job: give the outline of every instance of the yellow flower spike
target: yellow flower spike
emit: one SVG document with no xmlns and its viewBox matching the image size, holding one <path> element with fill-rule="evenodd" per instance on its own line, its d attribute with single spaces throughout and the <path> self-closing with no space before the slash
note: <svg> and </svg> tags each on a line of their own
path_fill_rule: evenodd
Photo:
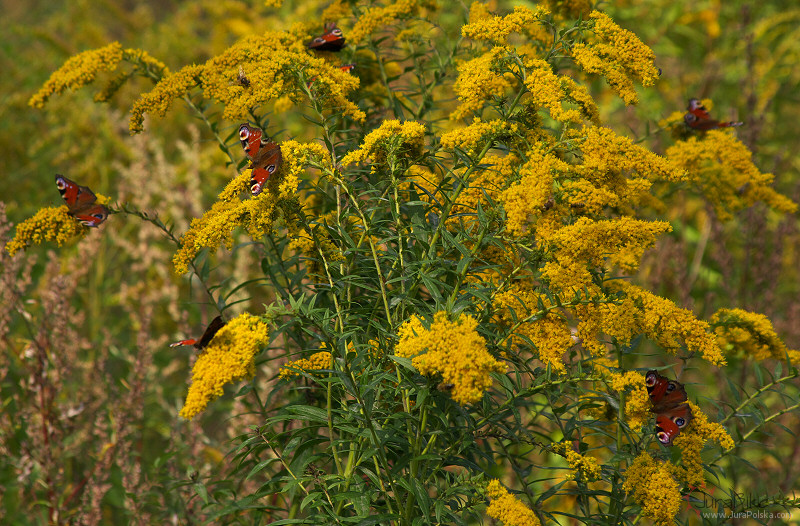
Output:
<svg viewBox="0 0 800 526">
<path fill-rule="evenodd" d="M 749 312 L 742 309 L 720 309 L 711 317 L 710 324 L 714 326 L 720 347 L 729 353 L 739 351 L 758 360 L 770 358 L 778 360 L 785 360 L 787 355 L 792 363 L 796 365 L 800 365 L 800 351 L 787 348 L 786 344 L 777 335 L 771 322 L 765 315 Z"/>
<path fill-rule="evenodd" d="M 297 370 L 308 372 L 312 374 L 317 374 L 316 371 L 320 371 L 326 369 L 331 369 L 333 361 L 331 353 L 327 351 L 322 351 L 311 355 L 307 360 L 306 358 L 288 362 L 280 367 L 279 378 L 287 380 L 302 374 Z"/>
<path fill-rule="evenodd" d="M 670 353 L 675 354 L 681 347 L 681 340 L 689 353 L 696 353 L 712 364 L 719 366 L 726 363 L 725 359 L 721 352 L 715 334 L 711 332 L 709 324 L 696 318 L 691 311 L 680 308 L 671 301 L 629 283 L 618 282 L 617 284 L 634 303 L 638 311 L 637 319 L 640 326 L 637 330 L 643 333 L 661 346 Z"/>
<path fill-rule="evenodd" d="M 483 55 L 458 65 L 458 76 L 453 87 L 460 104 L 450 115 L 451 119 L 455 120 L 463 118 L 482 109 L 485 103 L 496 97 L 502 97 L 512 85 L 512 81 L 504 75 L 493 70 L 511 51 L 499 46 L 493 48 Z"/>
<path fill-rule="evenodd" d="M 402 123 L 398 120 L 387 120 L 382 123 L 380 127 L 369 133 L 364 139 L 360 148 L 345 155 L 341 160 L 340 165 L 346 166 L 360 162 L 370 161 L 374 164 L 381 164 L 388 163 L 401 158 L 412 159 L 420 155 L 424 144 L 425 126 L 415 121 L 407 121 Z"/>
<path fill-rule="evenodd" d="M 388 3 L 386 7 L 376 6 L 372 6 L 365 9 L 361 14 L 352 30 L 346 34 L 348 41 L 358 44 L 363 43 L 377 30 L 384 28 L 396 20 L 401 19 L 406 19 L 417 13 L 419 8 L 418 4 L 418 0 L 396 0 Z"/>
<path fill-rule="evenodd" d="M 634 500 L 640 505 L 644 516 L 650 518 L 656 524 L 660 526 L 672 525 L 675 516 L 680 509 L 682 498 L 678 483 L 675 479 L 675 474 L 680 471 L 671 462 L 659 462 L 653 459 L 647 452 L 642 452 L 628 468 L 625 474 L 624 490 L 633 496 Z"/>
<path fill-rule="evenodd" d="M 8 252 L 12 256 L 19 251 L 33 245 L 55 240 L 59 247 L 70 240 L 85 235 L 88 229 L 73 217 L 68 214 L 68 209 L 66 205 L 57 207 L 48 207 L 40 209 L 36 214 L 16 226 L 16 233 L 14 238 L 6 243 L 5 247 Z"/>
<path fill-rule="evenodd" d="M 546 241 L 552 249 L 555 255 L 554 259 L 543 266 L 542 274 L 555 289 L 567 291 L 592 285 L 592 276 L 587 267 L 602 267 L 610 263 L 619 265 L 630 271 L 636 267 L 645 249 L 653 245 L 660 235 L 671 230 L 669 223 L 660 221 L 649 222 L 626 217 L 597 221 L 582 216 L 572 224 L 557 230 Z"/>
<path fill-rule="evenodd" d="M 199 218 L 192 220 L 190 227 L 181 238 L 181 246 L 172 258 L 176 273 L 181 274 L 186 273 L 191 262 L 203 248 L 208 248 L 212 254 L 223 244 L 229 249 L 233 246 L 233 231 L 239 226 L 243 227 L 253 239 L 259 239 L 271 231 L 281 209 L 278 204 L 295 200 L 299 181 L 299 176 L 308 164 L 313 162 L 316 166 L 331 167 L 328 152 L 321 145 L 314 143 L 305 144 L 294 141 L 285 141 L 280 145 L 284 160 L 280 170 L 267 181 L 267 189 L 254 198 L 241 199 L 242 192 L 249 194 L 250 169 L 245 170 L 228 184 L 218 197 L 218 201 Z"/>
<path fill-rule="evenodd" d="M 681 450 L 681 462 L 684 470 L 680 475 L 681 479 L 689 486 L 700 486 L 704 481 L 704 473 L 702 461 L 700 454 L 708 440 L 719 444 L 723 449 L 729 450 L 736 446 L 733 440 L 721 424 L 709 421 L 708 418 L 696 404 L 688 402 L 692 412 L 692 419 L 689 426 L 681 432 L 673 444 Z"/>
<path fill-rule="evenodd" d="M 429 376 L 440 374 L 444 382 L 455 385 L 450 393 L 454 401 L 461 405 L 478 402 L 492 383 L 490 372 L 504 373 L 506 369 L 505 365 L 493 358 L 486 348 L 486 342 L 476 331 L 478 321 L 471 316 L 462 314 L 456 322 L 449 322 L 446 312 L 437 312 L 429 330 L 425 330 L 419 317 L 413 317 L 401 326 L 398 332 L 400 338 L 394 352 L 398 356 L 412 358 L 412 365 L 423 375 Z"/>
<path fill-rule="evenodd" d="M 469 126 L 457 128 L 441 136 L 441 147 L 451 150 L 457 148 L 464 150 L 472 157 L 478 149 L 483 147 L 483 143 L 490 141 L 498 137 L 506 136 L 516 134 L 518 127 L 516 123 L 509 123 L 501 119 L 497 119 L 489 122 L 482 122 L 478 117 Z"/>
<path fill-rule="evenodd" d="M 510 34 L 523 32 L 526 28 L 540 21 L 548 12 L 547 8 L 539 7 L 533 10 L 522 6 L 515 6 L 514 11 L 504 17 L 498 16 L 489 17 L 485 16 L 480 18 L 472 16 L 473 3 L 470 10 L 470 23 L 462 27 L 462 36 L 476 40 L 482 40 L 497 44 L 505 44 Z M 483 13 L 485 9 L 477 8 L 478 13 Z"/>
<path fill-rule="evenodd" d="M 571 475 L 573 479 L 586 482 L 600 479 L 601 473 L 601 468 L 596 458 L 589 456 L 582 455 L 574 450 L 571 442 L 565 441 L 554 445 L 554 450 L 558 453 L 563 454 L 571 468 Z"/>
<path fill-rule="evenodd" d="M 751 206 L 760 200 L 775 210 L 786 213 L 795 213 L 798 205 L 772 188 L 774 174 L 763 173 L 752 163 L 752 152 L 728 130 L 713 130 L 706 133 L 704 137 L 694 136 L 685 141 L 680 141 L 667 149 L 666 156 L 669 160 L 689 173 L 691 182 L 698 186 L 703 194 L 708 196 L 721 220 L 729 219 L 733 213 Z"/>
<path fill-rule="evenodd" d="M 204 64 L 188 66 L 164 78 L 149 92 L 143 95 L 134 103 L 130 124 L 131 132 L 141 132 L 144 115 L 151 113 L 163 116 L 175 100 L 187 95 L 193 88 L 202 87 L 204 97 L 224 105 L 223 118 L 231 120 L 246 119 L 251 108 L 263 105 L 271 101 L 285 101 L 284 96 L 298 102 L 307 90 L 306 84 L 312 77 L 316 77 L 313 86 L 316 100 L 325 107 L 333 109 L 362 122 L 366 115 L 346 95 L 358 88 L 358 76 L 350 75 L 327 63 L 325 59 L 308 53 L 302 38 L 303 26 L 298 26 L 287 32 L 269 32 L 259 36 L 251 36 L 238 42 Z M 241 75 L 248 79 L 245 86 L 239 80 Z"/>
<path fill-rule="evenodd" d="M 120 43 L 114 42 L 101 48 L 84 51 L 72 57 L 60 68 L 53 73 L 40 90 L 29 99 L 28 104 L 33 107 L 42 108 L 52 95 L 59 94 L 68 89 L 77 89 L 93 82 L 98 72 L 115 70 L 123 57 L 123 49 Z"/>
<path fill-rule="evenodd" d="M 555 373 L 562 373 L 566 371 L 564 360 L 564 354 L 575 344 L 567 321 L 556 313 L 550 313 L 543 318 L 526 322 L 515 328 L 512 344 L 519 349 L 528 349 L 532 343 L 535 352 L 541 362 L 550 366 Z M 496 294 L 493 305 L 497 321 L 507 326 L 513 326 L 520 320 L 526 318 L 538 310 L 540 301 L 547 307 L 551 306 L 550 301 L 545 297 L 520 287 L 512 286 L 509 290 Z"/>
<path fill-rule="evenodd" d="M 224 385 L 253 377 L 255 373 L 255 356 L 269 340 L 269 326 L 257 317 L 244 313 L 230 321 L 218 332 L 197 359 L 192 369 L 192 380 L 185 403 L 179 415 L 188 420 L 205 410 L 208 404 L 222 395 Z"/>
<path fill-rule="evenodd" d="M 638 103 L 638 97 L 634 88 L 633 80 L 637 80 L 644 86 L 653 85 L 659 76 L 658 70 L 653 64 L 656 55 L 635 34 L 616 25 L 609 16 L 598 11 L 593 11 L 589 17 L 595 21 L 593 30 L 598 41 L 589 44 L 579 43 L 572 47 L 571 53 L 574 60 L 585 72 L 602 75 L 615 92 L 629 105 Z"/>
<path fill-rule="evenodd" d="M 492 500 L 487 510 L 487 514 L 495 519 L 501 521 L 504 526 L 539 526 L 540 523 L 534 512 L 512 495 L 495 479 L 488 483 L 486 490 L 486 494 Z"/>
</svg>

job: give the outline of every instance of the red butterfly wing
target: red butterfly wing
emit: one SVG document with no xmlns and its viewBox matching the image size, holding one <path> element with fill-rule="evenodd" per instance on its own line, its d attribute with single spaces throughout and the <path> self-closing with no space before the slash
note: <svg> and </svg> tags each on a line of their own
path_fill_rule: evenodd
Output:
<svg viewBox="0 0 800 526">
<path fill-rule="evenodd" d="M 656 418 L 656 436 L 661 443 L 668 446 L 672 445 L 673 440 L 678 436 L 681 430 L 687 426 L 692 419 L 691 407 L 687 404 L 683 404 L 667 412 L 658 414 Z"/>
<path fill-rule="evenodd" d="M 108 209 L 103 205 L 96 203 L 97 199 L 95 195 L 88 187 L 79 185 L 73 181 L 67 178 L 57 174 L 55 177 L 55 181 L 61 195 L 64 199 L 67 205 L 69 214 L 77 219 L 86 226 L 93 227 L 99 226 L 107 217 L 109 213 Z"/>
<path fill-rule="evenodd" d="M 308 48 L 319 51 L 339 51 L 344 47 L 345 39 L 342 32 L 335 24 L 332 24 L 326 27 L 326 32 L 323 34 L 313 39 L 308 45 Z"/>
<path fill-rule="evenodd" d="M 282 153 L 279 145 L 270 139 L 266 138 L 261 129 L 251 127 L 246 124 L 240 125 L 240 139 L 245 152 L 252 161 L 251 192 L 253 196 L 258 195 L 262 190 L 264 185 L 271 175 L 278 170 L 282 162 Z"/>
<path fill-rule="evenodd" d="M 671 445 L 673 440 L 679 433 L 692 419 L 691 409 L 689 405 L 685 403 L 687 399 L 686 391 L 682 384 L 662 376 L 655 369 L 646 373 L 645 382 L 652 405 L 651 412 L 656 413 L 656 436 L 662 444 Z"/>
<path fill-rule="evenodd" d="M 744 122 L 720 122 L 711 118 L 710 114 L 704 106 L 698 99 L 693 98 L 689 100 L 688 111 L 684 116 L 684 121 L 690 128 L 702 131 L 706 131 L 719 128 L 741 126 Z"/>
<path fill-rule="evenodd" d="M 170 345 L 170 347 L 189 345 L 194 345 L 199 350 L 204 349 L 212 340 L 217 333 L 226 323 L 220 316 L 216 316 L 211 322 L 204 332 L 200 339 L 189 339 L 176 342 Z"/>
</svg>

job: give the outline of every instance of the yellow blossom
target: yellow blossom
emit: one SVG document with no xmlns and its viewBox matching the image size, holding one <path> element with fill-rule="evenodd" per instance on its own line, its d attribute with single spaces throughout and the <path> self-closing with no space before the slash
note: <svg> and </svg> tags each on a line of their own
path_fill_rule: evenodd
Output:
<svg viewBox="0 0 800 526">
<path fill-rule="evenodd" d="M 503 17 L 497 16 L 491 17 L 485 16 L 480 18 L 470 15 L 470 23 L 462 27 L 462 36 L 469 38 L 488 41 L 496 44 L 505 43 L 511 33 L 521 33 L 526 27 L 536 23 L 547 14 L 547 10 L 539 6 L 534 10 L 521 6 L 515 6 L 514 11 Z M 471 7 L 471 11 L 477 3 L 475 1 Z M 479 6 L 477 10 L 483 11 Z"/>
<path fill-rule="evenodd" d="M 796 365 L 800 364 L 800 351 L 789 349 L 776 333 L 772 324 L 766 316 L 739 309 L 720 309 L 712 317 L 710 322 L 716 333 L 720 347 L 728 353 L 739 351 L 758 360 L 773 358 L 779 360 L 785 360 L 787 356 L 792 363 Z"/>
<path fill-rule="evenodd" d="M 548 109 L 552 118 L 563 123 L 580 123 L 583 117 L 590 119 L 594 124 L 599 124 L 599 112 L 595 103 L 587 89 L 566 76 L 559 76 L 553 73 L 551 65 L 545 61 L 537 58 L 530 58 L 525 60 L 525 66 L 527 70 L 525 83 L 534 104 Z M 579 109 L 564 109 L 562 104 L 569 101 L 578 105 Z"/>
<path fill-rule="evenodd" d="M 307 52 L 300 34 L 305 30 L 299 26 L 288 32 L 269 32 L 259 36 L 249 36 L 202 64 L 188 66 L 162 79 L 150 92 L 143 95 L 134 103 L 130 124 L 131 132 L 142 131 L 144 115 L 152 113 L 163 116 L 174 101 L 187 95 L 196 88 L 201 87 L 205 98 L 221 103 L 224 107 L 223 118 L 231 120 L 245 119 L 252 108 L 286 97 L 298 102 L 311 89 L 315 102 L 358 120 L 363 120 L 365 116 L 355 103 L 347 99 L 347 94 L 355 90 L 359 83 L 358 77 L 347 73 L 322 58 Z M 246 85 L 239 81 L 241 74 L 247 79 Z M 308 84 L 311 79 L 315 79 L 309 88 Z"/>
<path fill-rule="evenodd" d="M 123 57 L 123 48 L 117 41 L 101 48 L 85 51 L 70 58 L 63 66 L 53 73 L 44 85 L 29 101 L 30 106 L 40 108 L 44 106 L 50 96 L 61 93 L 68 89 L 74 90 L 91 83 L 95 80 L 98 72 L 105 71 L 114 71 Z"/>
<path fill-rule="evenodd" d="M 487 510 L 487 514 L 495 519 L 501 521 L 504 526 L 539 526 L 540 523 L 534 512 L 527 507 L 519 500 L 512 495 L 495 479 L 490 482 L 487 486 L 486 491 L 487 496 L 492 500 Z"/>
<path fill-rule="evenodd" d="M 68 214 L 68 209 L 66 205 L 56 207 L 48 207 L 40 209 L 36 214 L 17 225 L 15 237 L 6 243 L 5 248 L 12 257 L 17 251 L 26 249 L 28 246 L 54 240 L 59 247 L 71 239 L 84 236 L 89 228 L 84 226 L 73 217 Z"/>
<path fill-rule="evenodd" d="M 355 43 L 362 43 L 377 30 L 384 28 L 396 20 L 410 18 L 418 9 L 418 0 L 396 0 L 385 6 L 379 6 L 373 5 L 365 9 L 360 15 L 353 29 L 347 34 L 347 38 Z"/>
<path fill-rule="evenodd" d="M 666 155 L 676 166 L 680 166 L 689 173 L 691 182 L 696 185 L 714 207 L 716 212 L 722 220 L 731 217 L 732 213 L 749 207 L 759 200 L 776 210 L 787 213 L 795 213 L 798 205 L 772 188 L 774 174 L 763 173 L 752 163 L 752 152 L 730 132 L 725 130 L 711 130 L 702 137 L 692 136 L 687 140 L 678 142 L 667 149 Z"/>
<path fill-rule="evenodd" d="M 486 53 L 476 58 L 463 63 L 458 66 L 458 76 L 453 87 L 460 103 L 458 108 L 450 114 L 452 119 L 460 119 L 482 109 L 485 103 L 495 97 L 502 97 L 511 86 L 511 82 L 503 73 L 499 73 L 506 58 L 511 51 L 498 45 Z"/>
<path fill-rule="evenodd" d="M 539 310 L 539 305 L 549 306 L 550 301 L 546 298 L 529 290 L 518 287 L 513 287 L 495 295 L 493 307 L 498 322 L 514 328 L 512 343 L 519 349 L 528 348 L 532 345 L 539 359 L 555 371 L 561 373 L 565 372 L 564 355 L 574 344 L 569 326 L 565 319 L 556 312 L 550 312 L 535 320 L 526 320 Z"/>
<path fill-rule="evenodd" d="M 563 227 L 550 236 L 546 241 L 553 251 L 553 260 L 545 264 L 542 269 L 542 274 L 557 289 L 563 290 L 580 289 L 593 283 L 589 268 L 606 268 L 607 263 L 615 263 L 627 270 L 635 269 L 645 249 L 652 245 L 657 237 L 671 229 L 668 223 L 659 221 L 649 222 L 626 217 L 600 221 L 595 221 L 582 216 L 574 224 Z"/>
<path fill-rule="evenodd" d="M 625 416 L 628 426 L 635 432 L 640 431 L 645 422 L 649 419 L 651 415 L 650 410 L 652 407 L 645 385 L 645 380 L 643 375 L 636 371 L 628 371 L 624 373 L 609 372 L 597 367 L 598 372 L 607 379 L 612 389 L 620 393 L 630 390 L 625 398 Z"/>
<path fill-rule="evenodd" d="M 326 351 L 322 351 L 309 356 L 311 357 L 288 362 L 281 367 L 279 374 L 279 378 L 288 380 L 293 377 L 302 375 L 300 371 L 305 371 L 313 374 L 317 371 L 332 368 L 332 356 L 330 352 Z"/>
<path fill-rule="evenodd" d="M 222 395 L 224 385 L 237 381 L 250 378 L 255 374 L 255 356 L 269 340 L 269 327 L 257 317 L 244 313 L 227 323 L 215 336 L 197 359 L 192 370 L 192 380 L 184 406 L 180 412 L 180 416 L 186 419 L 191 419 L 205 409 L 209 403 Z"/>
<path fill-rule="evenodd" d="M 476 332 L 478 321 L 469 315 L 463 315 L 455 322 L 449 322 L 446 312 L 437 312 L 429 330 L 425 329 L 419 317 L 413 317 L 399 328 L 399 341 L 394 352 L 398 356 L 412 358 L 412 364 L 420 373 L 427 376 L 440 374 L 444 382 L 455 385 L 451 392 L 452 399 L 462 405 L 478 402 L 492 383 L 489 373 L 494 372 L 503 373 L 506 369 L 504 364 L 492 357 L 486 348 L 486 341 Z"/>
<path fill-rule="evenodd" d="M 230 249 L 233 245 L 233 230 L 239 226 L 244 227 L 251 238 L 257 239 L 272 231 L 274 221 L 283 209 L 278 205 L 295 200 L 300 175 L 310 162 L 318 166 L 330 166 L 330 161 L 325 148 L 316 143 L 304 144 L 293 141 L 286 141 L 280 144 L 284 163 L 274 175 L 268 179 L 265 191 L 253 198 L 241 199 L 241 195 L 249 188 L 250 170 L 246 170 L 230 182 L 226 188 L 219 194 L 217 202 L 199 218 L 193 219 L 189 229 L 182 236 L 180 248 L 173 257 L 173 263 L 178 274 L 188 272 L 188 266 L 200 250 L 207 248 L 213 253 L 223 244 Z"/>
<path fill-rule="evenodd" d="M 634 500 L 640 505 L 644 516 L 652 519 L 654 523 L 660 526 L 672 525 L 675 516 L 679 511 L 682 501 L 680 490 L 674 475 L 677 470 L 675 466 L 669 462 L 659 462 L 655 460 L 646 452 L 642 452 L 627 469 L 623 486 L 624 490 L 633 496 Z"/>
<path fill-rule="evenodd" d="M 689 486 L 700 486 L 704 481 L 704 471 L 701 456 L 701 452 L 708 441 L 713 441 L 719 444 L 723 449 L 729 450 L 736 446 L 733 440 L 721 424 L 709 421 L 707 417 L 698 406 L 691 402 L 688 402 L 692 412 L 692 419 L 689 426 L 681 432 L 673 444 L 681 450 L 681 462 L 683 469 L 679 474 L 682 480 Z"/>
<path fill-rule="evenodd" d="M 578 65 L 587 72 L 604 76 L 614 91 L 628 104 L 638 103 L 638 97 L 634 89 L 633 80 L 638 80 L 645 86 L 653 85 L 658 77 L 658 70 L 653 64 L 655 57 L 653 51 L 631 32 L 621 28 L 607 15 L 594 10 L 590 16 L 594 23 L 594 31 L 597 41 L 589 44 L 579 43 L 574 45 L 571 52 L 573 58 Z"/>
<path fill-rule="evenodd" d="M 601 468 L 596 458 L 589 456 L 582 455 L 574 450 L 571 442 L 566 441 L 554 445 L 554 450 L 558 453 L 563 454 L 571 468 L 571 476 L 576 480 L 590 481 L 599 479 L 601 475 Z"/>
<path fill-rule="evenodd" d="M 551 153 L 539 148 L 535 148 L 527 152 L 528 161 L 519 169 L 519 180 L 501 193 L 499 199 L 503 204 L 507 217 L 507 228 L 513 234 L 519 236 L 525 234 L 529 224 L 534 224 L 539 216 L 545 212 L 544 205 L 553 197 L 553 185 L 557 175 L 570 169 L 569 165 Z"/>
<path fill-rule="evenodd" d="M 632 299 L 640 313 L 640 331 L 660 345 L 666 350 L 674 354 L 681 346 L 681 339 L 688 353 L 696 353 L 714 365 L 725 365 L 725 360 L 721 352 L 715 335 L 711 332 L 709 324 L 696 318 L 691 311 L 680 308 L 671 301 L 643 289 L 627 283 L 618 283 L 628 297 Z"/>
<path fill-rule="evenodd" d="M 483 148 L 485 143 L 489 143 L 499 138 L 506 136 L 515 134 L 517 130 L 517 123 L 508 123 L 501 119 L 497 119 L 489 122 L 483 122 L 477 117 L 469 126 L 463 127 L 459 127 L 446 133 L 441 136 L 441 146 L 446 149 L 451 149 L 459 148 L 467 152 L 468 156 L 474 156 L 478 147 Z"/>
<path fill-rule="evenodd" d="M 425 128 L 423 124 L 413 121 L 407 121 L 402 123 L 398 120 L 385 120 L 380 127 L 367 134 L 360 148 L 345 155 L 341 160 L 341 165 L 344 166 L 368 160 L 375 164 L 386 164 L 390 166 L 402 158 L 413 159 L 420 155 L 424 144 Z"/>
</svg>

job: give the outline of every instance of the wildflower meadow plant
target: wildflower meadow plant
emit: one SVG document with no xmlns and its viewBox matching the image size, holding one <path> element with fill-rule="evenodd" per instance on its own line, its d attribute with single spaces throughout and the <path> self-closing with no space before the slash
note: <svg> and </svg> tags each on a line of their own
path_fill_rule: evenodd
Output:
<svg viewBox="0 0 800 526">
<path fill-rule="evenodd" d="M 186 278 L 198 285 L 207 319 L 219 314 L 228 322 L 197 350 L 183 403 L 166 416 L 188 427 L 209 421 L 232 429 L 225 469 L 185 475 L 172 471 L 163 493 L 184 486 L 195 495 L 179 522 L 314 524 L 555 524 L 669 524 L 690 519 L 686 504 L 697 500 L 697 488 L 743 491 L 731 470 L 752 451 L 763 449 L 755 440 L 768 425 L 773 438 L 798 432 L 779 423 L 798 410 L 800 352 L 785 345 L 766 316 L 730 305 L 704 320 L 639 280 L 643 257 L 677 226 L 666 210 L 683 199 L 694 199 L 724 220 L 759 201 L 774 214 L 794 214 L 798 205 L 771 187 L 775 176 L 761 172 L 734 130 L 686 131 L 657 154 L 653 137 L 603 123 L 608 108 L 635 105 L 660 76 L 656 54 L 634 34 L 586 2 L 547 2 L 498 12 L 477 1 L 457 19 L 434 1 L 335 2 L 308 20 L 247 35 L 212 57 L 172 70 L 146 50 L 128 49 L 116 42 L 72 56 L 28 101 L 41 109 L 73 89 L 97 89 L 96 101 L 123 98 L 152 84 L 129 100 L 131 133 L 158 134 L 166 115 L 188 113 L 200 118 L 202 137 L 219 147 L 218 168 L 230 164 L 228 182 L 192 173 L 216 198 L 185 227 L 113 196 L 101 198 L 111 215 L 100 228 L 90 231 L 62 208 L 44 208 L 18 226 L 5 256 L 22 253 L 34 245 L 112 235 L 119 228 L 158 228 L 175 250 L 152 267 L 172 267 L 174 280 Z M 760 384 L 748 392 L 732 387 L 734 401 L 709 398 L 699 378 L 723 378 L 730 365 L 748 359 Z M 238 131 L 244 122 L 281 148 L 267 175 L 256 154 L 248 164 Z M 333 27 L 345 42 L 316 51 L 308 43 Z M 665 391 L 655 395 L 644 373 L 656 369 Z M 800 502 L 772 491 L 770 505 L 789 508 Z M 675 114 L 661 122 L 665 131 L 683 124 Z M 267 180 L 255 196 L 250 188 L 258 173 Z M 246 263 L 236 267 L 226 255 L 241 254 Z M 129 492 L 114 499 L 137 499 Z"/>
</svg>

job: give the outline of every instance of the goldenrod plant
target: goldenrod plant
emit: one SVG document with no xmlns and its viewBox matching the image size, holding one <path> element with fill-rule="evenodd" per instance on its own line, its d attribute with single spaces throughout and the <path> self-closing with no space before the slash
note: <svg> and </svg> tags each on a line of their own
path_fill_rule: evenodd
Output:
<svg viewBox="0 0 800 526">
<path fill-rule="evenodd" d="M 732 293 L 721 297 L 702 251 L 725 238 L 711 234 L 746 220 L 796 225 L 782 246 L 797 251 L 797 196 L 784 193 L 759 156 L 750 125 L 703 130 L 686 126 L 686 100 L 696 95 L 705 112 L 716 101 L 700 93 L 669 99 L 658 85 L 670 81 L 670 65 L 630 20 L 643 1 L 618 7 L 590 1 L 476 2 L 466 6 L 428 0 L 271 2 L 202 2 L 176 10 L 165 27 L 137 40 L 133 32 L 74 53 L 26 98 L 31 112 L 50 112 L 65 100 L 82 101 L 84 118 L 110 119 L 113 141 L 73 127 L 61 140 L 98 141 L 120 176 L 96 178 L 70 155 L 56 169 L 101 191 L 97 204 L 111 214 L 92 230 L 74 218 L 81 195 L 62 192 L 68 204 L 53 208 L 50 196 L 21 208 L 39 210 L 13 227 L 2 217 L 4 305 L 0 333 L 4 340 L 2 449 L 3 505 L 12 522 L 48 523 L 379 524 L 718 524 L 740 514 L 761 522 L 798 520 L 800 466 L 792 458 L 798 447 L 798 340 Z M 676 281 L 663 267 L 684 265 L 694 245 L 690 277 Z M 186 331 L 203 338 L 180 340 L 191 352 L 168 347 Z M 659 114 L 640 107 L 653 99 L 672 109 Z M 212 41 L 186 49 L 203 35 Z M 800 310 L 785 316 L 800 323 Z"/>
</svg>

